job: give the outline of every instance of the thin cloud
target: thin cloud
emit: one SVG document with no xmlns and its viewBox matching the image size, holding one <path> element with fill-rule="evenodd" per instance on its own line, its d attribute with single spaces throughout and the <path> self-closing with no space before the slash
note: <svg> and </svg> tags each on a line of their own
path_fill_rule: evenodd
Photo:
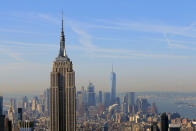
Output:
<svg viewBox="0 0 196 131">
<path fill-rule="evenodd" d="M 190 50 L 196 50 L 196 48 L 191 47 L 180 44 L 170 44 L 172 43 L 168 44 L 168 47 L 171 48 L 181 49 Z"/>
<path fill-rule="evenodd" d="M 168 44 L 169 49 L 170 48 L 180 49 L 184 49 L 188 50 L 186 49 L 191 50 L 195 50 L 196 48 L 191 47 L 183 45 L 184 44 L 180 44 L 172 43 L 172 40 L 169 39 L 167 35 L 168 34 L 164 34 L 164 36 Z"/>
<path fill-rule="evenodd" d="M 169 33 L 177 35 L 182 35 L 192 37 L 196 37 L 194 36 L 194 32 L 190 33 L 188 32 L 187 34 L 187 30 L 191 30 L 184 27 L 174 26 L 173 26 L 154 24 L 149 24 L 137 22 L 127 21 L 119 21 L 121 20 L 115 21 L 108 21 L 106 20 L 101 23 L 97 24 L 93 24 L 77 22 L 68 20 L 69 21 L 66 21 L 68 26 L 70 26 L 75 33 L 79 36 L 79 41 L 81 45 L 75 46 L 70 46 L 70 48 L 73 48 L 83 50 L 92 54 L 94 54 L 102 56 L 104 55 L 111 56 L 129 57 L 135 57 L 139 58 L 143 57 L 158 58 L 156 57 L 165 58 L 170 58 L 168 57 L 174 58 L 178 58 L 178 56 L 172 56 L 173 55 L 163 54 L 154 54 L 148 53 L 141 51 L 136 50 L 120 49 L 110 49 L 98 47 L 94 44 L 93 45 L 92 39 L 95 39 L 92 36 L 83 30 L 77 27 L 82 25 L 85 24 L 87 25 L 81 27 L 94 28 L 108 29 L 119 30 L 129 30 L 145 32 L 160 33 Z M 60 22 L 56 18 L 52 16 L 47 14 L 37 13 L 28 13 L 29 17 L 32 16 L 32 18 L 38 18 L 44 20 L 49 21 L 55 24 L 59 24 Z M 26 43 L 18 42 L 20 43 L 12 42 L 6 42 L 10 44 L 27 45 Z M 168 46 L 175 46 L 170 43 Z M 186 56 L 179 56 L 183 58 L 188 57 Z M 33 44 L 29 43 L 30 46 L 33 46 Z M 189 28 L 194 28 L 194 25 Z M 41 46 L 43 45 L 39 44 L 37 45 Z"/>
<path fill-rule="evenodd" d="M 0 54 L 6 55 L 13 59 L 17 61 L 23 61 L 23 60 L 20 56 L 19 54 L 9 50 L 8 49 L 0 48 Z"/>
<path fill-rule="evenodd" d="M 97 24 L 88 24 L 87 22 L 86 26 L 90 28 L 111 29 L 109 30 L 128 30 L 142 32 L 159 33 L 165 33 L 177 35 L 188 37 L 196 38 L 196 30 L 193 29 L 196 29 L 195 24 L 191 25 L 193 26 L 176 26 L 170 25 L 158 24 L 154 23 L 152 24 L 141 22 L 135 21 L 131 21 L 113 20 L 112 21 L 106 20 L 102 20 L 101 23 Z"/>
<path fill-rule="evenodd" d="M 88 56 L 92 57 L 109 58 L 123 58 L 127 59 L 134 58 L 146 58 L 144 57 L 151 58 L 172 58 L 170 59 L 179 58 L 187 58 L 187 56 L 167 55 L 169 54 L 157 54 L 145 53 L 141 51 L 130 50 L 126 49 L 112 49 L 102 48 L 98 47 L 93 44 L 92 39 L 93 37 L 89 34 L 83 30 L 79 29 L 76 25 L 70 25 L 72 26 L 72 30 L 79 36 L 79 41 L 81 45 L 77 47 L 77 46 L 74 47 L 80 50 L 84 50 L 82 51 L 92 53 L 89 55 L 88 53 Z"/>
<path fill-rule="evenodd" d="M 60 20 L 58 20 L 58 19 L 47 14 L 39 13 L 35 15 L 38 15 L 36 16 L 44 20 L 46 20 L 52 22 L 56 24 L 60 24 Z"/>
<path fill-rule="evenodd" d="M 9 45 L 13 45 L 24 46 L 22 47 L 26 46 L 24 47 L 28 46 L 27 47 L 31 46 L 32 48 L 32 46 L 35 47 L 47 47 L 45 46 L 50 47 L 54 47 L 58 46 L 54 44 L 49 44 L 45 43 L 47 44 L 41 43 L 32 43 L 17 41 L 12 41 L 4 40 L 0 40 L 1 45 L 6 44 L 8 46 Z"/>
</svg>

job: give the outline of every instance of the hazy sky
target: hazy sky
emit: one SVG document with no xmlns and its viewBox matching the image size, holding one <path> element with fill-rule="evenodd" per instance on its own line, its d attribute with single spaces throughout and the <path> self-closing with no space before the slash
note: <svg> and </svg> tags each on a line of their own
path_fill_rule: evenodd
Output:
<svg viewBox="0 0 196 131">
<path fill-rule="evenodd" d="M 0 92 L 5 93 L 26 93 L 38 93 L 49 87 L 49 77 L 53 62 L 58 53 L 59 47 L 59 38 L 61 26 L 61 13 L 63 8 L 64 14 L 67 53 L 73 62 L 76 73 L 76 85 L 78 89 L 82 86 L 87 86 L 89 81 L 93 82 L 97 90 L 109 91 L 109 81 L 112 64 L 114 64 L 114 70 L 117 75 L 117 91 L 168 91 L 189 92 L 196 91 L 196 0 L 183 1 L 175 0 L 154 1 L 150 0 L 137 0 L 137 2 L 132 0 L 83 0 L 79 1 L 53 0 L 6 0 L 0 2 Z"/>
</svg>

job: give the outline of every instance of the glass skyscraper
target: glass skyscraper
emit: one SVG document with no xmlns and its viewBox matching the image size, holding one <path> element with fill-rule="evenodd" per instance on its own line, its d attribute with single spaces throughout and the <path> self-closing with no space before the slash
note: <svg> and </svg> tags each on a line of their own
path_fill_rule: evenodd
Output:
<svg viewBox="0 0 196 131">
<path fill-rule="evenodd" d="M 111 104 L 114 104 L 116 101 L 116 74 L 113 70 L 113 67 L 112 70 L 110 78 L 110 82 L 111 86 L 110 84 L 111 88 Z"/>
<path fill-rule="evenodd" d="M 88 106 L 96 106 L 96 94 L 94 90 L 94 85 L 91 83 L 89 83 L 88 90 Z"/>
</svg>

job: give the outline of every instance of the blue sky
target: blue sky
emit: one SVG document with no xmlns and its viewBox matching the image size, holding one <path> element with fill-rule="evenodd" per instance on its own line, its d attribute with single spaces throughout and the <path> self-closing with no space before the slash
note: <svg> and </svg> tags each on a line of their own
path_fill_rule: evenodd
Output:
<svg viewBox="0 0 196 131">
<path fill-rule="evenodd" d="M 195 91 L 196 66 L 195 58 L 196 54 L 196 14 L 195 1 L 179 1 L 175 0 L 155 1 L 150 0 L 146 1 L 119 1 L 115 0 L 101 1 L 93 1 L 89 0 L 85 1 L 60 1 L 38 0 L 28 1 L 24 0 L 16 1 L 11 1 L 2 1 L 0 5 L 0 56 L 1 60 L 0 65 L 0 92 L 5 93 L 37 93 L 49 87 L 49 74 L 51 70 L 52 63 L 58 53 L 59 47 L 59 38 L 61 26 L 61 13 L 63 8 L 64 16 L 67 54 L 73 62 L 76 73 L 76 85 L 78 89 L 82 86 L 87 86 L 89 81 L 93 82 L 97 90 L 108 91 L 110 85 L 109 80 L 112 64 L 114 64 L 114 68 L 117 74 L 117 91 L 167 91 L 190 92 Z"/>
</svg>

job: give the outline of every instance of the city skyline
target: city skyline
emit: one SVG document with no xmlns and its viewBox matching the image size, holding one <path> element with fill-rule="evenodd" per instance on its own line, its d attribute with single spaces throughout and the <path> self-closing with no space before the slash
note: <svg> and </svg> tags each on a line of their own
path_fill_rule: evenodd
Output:
<svg viewBox="0 0 196 131">
<path fill-rule="evenodd" d="M 111 69 L 113 63 L 117 74 L 117 92 L 124 91 L 134 92 L 143 91 L 159 91 L 168 92 L 166 91 L 192 92 L 196 91 L 195 87 L 196 83 L 194 79 L 196 75 L 195 48 L 195 23 L 196 17 L 194 16 L 195 8 L 193 3 L 183 2 L 179 2 L 176 6 L 177 1 L 169 1 L 157 3 L 152 1 L 148 2 L 116 2 L 105 2 L 103 6 L 103 1 L 93 3 L 89 1 L 86 3 L 79 2 L 78 5 L 71 2 L 48 2 L 47 6 L 44 2 L 39 2 L 39 6 L 36 6 L 38 1 L 28 3 L 24 1 L 22 5 L 20 2 L 15 2 L 7 9 L 9 2 L 2 2 L 0 10 L 0 56 L 1 60 L 0 69 L 0 90 L 1 94 L 15 94 L 31 93 L 35 94 L 49 87 L 49 74 L 53 58 L 58 50 L 58 32 L 60 31 L 61 11 L 60 7 L 63 5 L 65 20 L 66 40 L 68 51 L 67 53 L 74 62 L 74 68 L 77 73 L 76 78 L 76 86 L 78 90 L 83 86 L 87 87 L 90 80 L 93 83 L 97 90 L 110 91 L 110 81 L 109 77 Z M 28 68 L 32 69 L 26 78 Z M 167 7 L 167 10 L 163 9 Z"/>
</svg>

